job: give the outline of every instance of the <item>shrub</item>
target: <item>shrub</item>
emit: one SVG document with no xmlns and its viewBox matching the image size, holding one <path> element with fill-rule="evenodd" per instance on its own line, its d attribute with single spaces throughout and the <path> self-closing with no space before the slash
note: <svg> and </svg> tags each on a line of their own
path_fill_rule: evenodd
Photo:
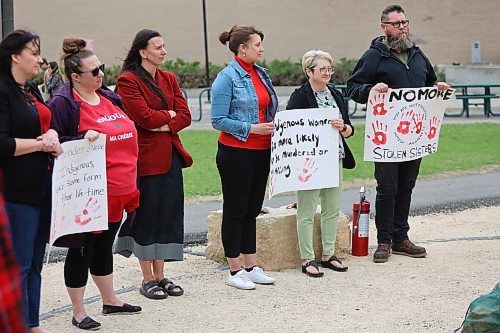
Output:
<svg viewBox="0 0 500 333">
<path fill-rule="evenodd" d="M 269 62 L 265 61 L 258 63 L 267 69 L 270 76 L 275 86 L 297 86 L 305 82 L 306 77 L 302 70 L 301 62 L 294 62 L 289 59 L 285 60 L 273 60 Z M 182 88 L 201 88 L 206 87 L 206 78 L 205 67 L 197 61 L 193 62 L 187 62 L 179 58 L 175 60 L 167 60 L 161 68 L 175 73 Z M 345 84 L 357 61 L 358 60 L 342 58 L 335 64 L 335 72 L 333 76 L 333 82 L 337 84 Z M 104 81 L 104 85 L 114 85 L 121 71 L 121 67 L 116 65 L 106 67 Z M 217 74 L 228 64 L 220 65 L 209 64 L 210 81 L 213 82 Z"/>
</svg>

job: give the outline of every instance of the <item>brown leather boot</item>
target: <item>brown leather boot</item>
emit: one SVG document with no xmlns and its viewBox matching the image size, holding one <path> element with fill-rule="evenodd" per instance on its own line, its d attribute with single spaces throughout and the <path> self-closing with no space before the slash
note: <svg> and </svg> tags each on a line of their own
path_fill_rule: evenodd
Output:
<svg viewBox="0 0 500 333">
<path fill-rule="evenodd" d="M 405 241 L 398 243 L 393 243 L 392 246 L 392 253 L 400 255 L 404 255 L 409 256 L 415 258 L 421 258 L 426 257 L 427 253 L 426 254 L 426 249 L 423 247 L 417 246 L 409 240 L 405 240 Z"/>
<path fill-rule="evenodd" d="M 378 246 L 373 256 L 373 261 L 376 263 L 380 263 L 387 262 L 390 255 L 391 255 L 390 244 L 378 244 Z"/>
</svg>

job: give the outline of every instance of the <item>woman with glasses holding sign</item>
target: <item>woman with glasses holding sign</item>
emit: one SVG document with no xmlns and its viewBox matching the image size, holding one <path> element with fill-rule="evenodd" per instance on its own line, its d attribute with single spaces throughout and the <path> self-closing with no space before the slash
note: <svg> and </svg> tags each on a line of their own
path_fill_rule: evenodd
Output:
<svg viewBox="0 0 500 333">
<path fill-rule="evenodd" d="M 50 176 L 51 156 L 59 156 L 62 152 L 57 134 L 53 129 L 49 129 L 53 115 L 44 102 L 38 88 L 28 80 L 37 75 L 43 61 L 40 55 L 40 37 L 24 30 L 16 30 L 7 35 L 0 43 L 0 167 L 5 177 L 5 206 L 9 222 L 15 255 L 21 270 L 21 284 L 24 304 L 23 311 L 25 323 L 31 332 L 40 332 L 39 323 L 39 315 L 42 265 L 45 248 L 49 235 L 49 218 L 45 215 L 50 207 Z M 3 282 L 15 285 L 16 281 L 4 281 Z M 0 294 L 0 304 L 4 300 Z"/>
<path fill-rule="evenodd" d="M 86 48 L 86 42 L 81 39 L 64 39 L 62 60 L 63 60 L 68 81 L 57 92 L 48 105 L 54 110 L 54 125 L 62 141 L 84 139 L 95 141 L 101 133 L 106 134 L 106 163 L 108 206 L 108 230 L 84 234 L 83 244 L 69 248 L 64 267 L 64 278 L 73 309 L 72 324 L 87 331 L 97 329 L 102 325 L 87 315 L 83 301 L 89 270 L 101 294 L 103 305 L 102 311 L 103 315 L 116 314 L 131 314 L 141 312 L 141 307 L 127 304 L 117 298 L 113 288 L 113 266 L 112 245 L 121 222 L 123 211 L 131 212 L 139 205 L 139 192 L 136 185 L 138 147 L 137 142 L 137 132 L 132 121 L 124 114 L 120 97 L 102 85 L 104 66 L 93 52 Z"/>
<path fill-rule="evenodd" d="M 312 277 L 320 277 L 324 274 L 315 260 L 313 245 L 313 234 L 314 216 L 316 212 L 318 200 L 321 204 L 321 227 L 322 249 L 321 266 L 336 271 L 346 272 L 347 268 L 334 254 L 342 191 L 342 168 L 351 169 L 355 167 L 355 160 L 344 139 L 354 135 L 354 128 L 351 124 L 346 106 L 340 92 L 329 83 L 334 72 L 333 67 L 333 59 L 329 53 L 319 50 L 310 50 L 303 55 L 302 62 L 303 71 L 309 77 L 307 82 L 293 92 L 287 105 L 287 109 L 328 108 L 338 109 L 339 118 L 330 120 L 332 127 L 339 132 L 340 139 L 339 152 L 339 187 L 310 190 L 298 190 L 297 217 L 297 231 L 302 262 L 302 272 Z"/>
<path fill-rule="evenodd" d="M 220 132 L 216 161 L 221 180 L 223 197 L 222 240 L 224 251 L 230 267 L 230 274 L 226 284 L 239 289 L 255 289 L 255 283 L 272 284 L 275 280 L 256 265 L 256 218 L 261 211 L 270 165 L 271 134 L 274 129 L 273 119 L 278 109 L 278 101 L 269 76 L 266 70 L 256 64 L 261 58 L 264 51 L 262 43 L 265 34 L 251 26 L 233 26 L 230 30 L 221 33 L 219 39 L 222 44 L 229 44 L 229 49 L 234 55 L 234 59 L 217 76 L 212 86 L 212 126 Z M 240 268 L 240 254 L 243 258 L 245 269 Z"/>
</svg>

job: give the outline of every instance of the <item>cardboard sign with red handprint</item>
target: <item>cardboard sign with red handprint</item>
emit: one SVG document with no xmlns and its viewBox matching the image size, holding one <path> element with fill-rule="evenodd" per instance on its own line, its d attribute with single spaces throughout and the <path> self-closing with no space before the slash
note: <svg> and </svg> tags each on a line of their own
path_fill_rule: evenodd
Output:
<svg viewBox="0 0 500 333">
<path fill-rule="evenodd" d="M 271 163 L 269 187 L 269 198 L 279 193 L 299 190 L 317 189 L 339 186 L 339 135 L 337 130 L 333 128 L 330 121 L 339 117 L 338 109 L 329 108 L 313 109 L 288 110 L 277 113 L 274 123 L 275 131 L 272 136 L 271 151 Z"/>
<path fill-rule="evenodd" d="M 49 244 L 52 245 L 56 239 L 64 235 L 92 231 L 107 230 L 108 226 L 106 162 L 105 156 L 106 138 L 105 134 L 100 134 L 96 141 L 80 140 L 66 142 L 62 144 L 64 152 L 55 162 L 53 171 L 52 192 L 52 214 Z"/>
<path fill-rule="evenodd" d="M 407 161 L 426 156 L 437 151 L 440 127 L 449 99 L 453 96 L 454 90 L 440 91 L 435 88 L 423 87 L 425 88 L 397 89 L 391 89 L 386 93 L 371 92 L 367 106 L 365 134 L 364 161 L 391 162 Z"/>
</svg>

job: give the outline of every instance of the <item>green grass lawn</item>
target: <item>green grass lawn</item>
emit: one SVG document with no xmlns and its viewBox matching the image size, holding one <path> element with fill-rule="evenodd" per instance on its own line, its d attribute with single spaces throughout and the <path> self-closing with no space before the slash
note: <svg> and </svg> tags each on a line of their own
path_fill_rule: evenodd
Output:
<svg viewBox="0 0 500 333">
<path fill-rule="evenodd" d="M 438 152 L 423 158 L 420 175 L 428 175 L 463 170 L 470 170 L 493 165 L 500 165 L 500 124 L 482 123 L 471 123 L 467 124 L 446 124 L 442 126 L 439 143 Z M 215 163 L 219 131 L 202 131 L 186 130 L 180 133 L 183 144 L 193 157 L 194 161 L 193 166 L 184 170 L 184 180 L 185 196 L 199 195 L 203 196 L 221 194 L 220 180 Z M 364 126 L 357 124 L 355 136 L 349 139 L 348 143 L 356 158 L 357 166 L 354 170 L 344 170 L 344 180 L 373 178 L 373 162 L 363 162 L 363 140 Z"/>
</svg>

